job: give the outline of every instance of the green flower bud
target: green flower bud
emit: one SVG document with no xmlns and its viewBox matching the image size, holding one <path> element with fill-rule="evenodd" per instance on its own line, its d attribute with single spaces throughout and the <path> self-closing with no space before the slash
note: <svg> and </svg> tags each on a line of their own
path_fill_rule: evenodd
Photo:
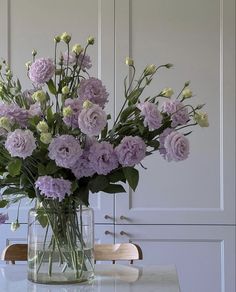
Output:
<svg viewBox="0 0 236 292">
<path fill-rule="evenodd" d="M 169 63 L 164 66 L 169 69 L 169 68 L 173 67 L 173 64 Z"/>
<path fill-rule="evenodd" d="M 37 54 L 37 51 L 34 49 L 33 48 L 32 55 L 34 58 Z"/>
<path fill-rule="evenodd" d="M 164 88 L 161 93 L 162 96 L 169 98 L 173 95 L 174 92 L 172 88 Z"/>
<path fill-rule="evenodd" d="M 144 69 L 144 75 L 146 76 L 151 75 L 155 73 L 157 69 L 155 65 L 153 64 L 149 65 Z"/>
<path fill-rule="evenodd" d="M 44 121 L 40 121 L 37 125 L 36 127 L 39 132 L 43 133 L 47 133 L 49 128 L 46 122 Z"/>
<path fill-rule="evenodd" d="M 128 57 L 127 56 L 125 61 L 126 65 L 131 66 L 135 65 L 134 64 L 134 62 L 132 58 Z"/>
<path fill-rule="evenodd" d="M 32 98 L 36 101 L 40 102 L 44 102 L 46 99 L 46 95 L 44 91 L 43 90 L 39 90 L 35 92 L 34 92 L 32 96 Z"/>
<path fill-rule="evenodd" d="M 1 117 L 0 120 L 0 128 L 3 128 L 8 131 L 11 131 L 11 125 L 10 120 L 6 117 Z"/>
<path fill-rule="evenodd" d="M 87 42 L 89 45 L 93 45 L 95 41 L 94 37 L 90 36 L 89 37 L 87 40 Z"/>
<path fill-rule="evenodd" d="M 69 117 L 73 115 L 73 111 L 71 107 L 69 106 L 65 107 L 63 109 L 63 116 L 65 117 Z"/>
<path fill-rule="evenodd" d="M 41 133 L 40 137 L 40 141 L 45 144 L 50 144 L 51 140 L 52 142 L 52 137 L 51 133 Z"/>
<path fill-rule="evenodd" d="M 64 86 L 62 89 L 62 94 L 63 94 L 67 95 L 69 92 L 69 87 L 68 86 Z"/>
<path fill-rule="evenodd" d="M 68 44 L 70 42 L 71 38 L 71 36 L 67 33 L 65 32 L 61 34 L 60 39 L 66 43 Z"/>
<path fill-rule="evenodd" d="M 25 65 L 27 69 L 28 71 L 29 69 L 32 64 L 32 63 L 33 62 L 29 61 L 25 63 Z"/>
<path fill-rule="evenodd" d="M 20 224 L 17 219 L 16 221 L 11 223 L 11 229 L 13 232 L 17 230 L 20 226 Z"/>
<path fill-rule="evenodd" d="M 208 127 L 209 125 L 208 117 L 207 113 L 203 112 L 196 112 L 194 115 L 194 120 L 198 123 L 200 127 Z"/>
<path fill-rule="evenodd" d="M 94 104 L 88 100 L 85 100 L 83 103 L 83 108 L 88 109 Z"/>
<path fill-rule="evenodd" d="M 184 86 L 187 87 L 190 85 L 190 81 L 186 81 Z"/>
<path fill-rule="evenodd" d="M 0 71 L 2 69 L 2 65 L 0 63 Z"/>
<path fill-rule="evenodd" d="M 72 52 L 73 52 L 77 55 L 79 55 L 83 50 L 82 46 L 79 44 L 75 44 L 72 48 Z"/>
<path fill-rule="evenodd" d="M 192 97 L 192 92 L 189 88 L 185 88 L 182 92 L 182 97 L 185 99 Z"/>
<path fill-rule="evenodd" d="M 55 36 L 54 39 L 55 42 L 58 43 L 61 41 L 61 37 L 59 36 Z"/>
</svg>

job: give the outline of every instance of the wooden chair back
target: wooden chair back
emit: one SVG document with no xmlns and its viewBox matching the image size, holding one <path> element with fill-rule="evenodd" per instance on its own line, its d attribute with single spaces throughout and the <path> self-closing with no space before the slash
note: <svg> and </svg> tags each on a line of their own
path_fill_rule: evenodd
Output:
<svg viewBox="0 0 236 292">
<path fill-rule="evenodd" d="M 139 260 L 143 259 L 142 249 L 137 245 L 132 243 L 118 243 L 116 244 L 95 244 L 94 251 L 95 261 L 111 261 L 114 263 L 117 261 L 129 261 L 132 265 L 134 260 Z M 27 250 L 28 244 L 11 244 L 4 249 L 1 255 L 1 260 L 9 261 L 13 264 L 15 264 L 15 261 L 27 261 Z"/>
<path fill-rule="evenodd" d="M 3 251 L 1 255 L 1 260 L 9 261 L 13 264 L 15 264 L 15 261 L 26 261 L 27 259 L 27 251 L 28 245 L 26 244 L 12 244 L 8 246 L 7 246 Z"/>
<path fill-rule="evenodd" d="M 117 261 L 125 261 L 129 260 L 132 265 L 134 260 L 139 260 L 143 259 L 143 256 L 141 248 L 137 245 L 132 243 L 118 243 L 116 244 L 99 244 L 95 245 L 95 250 L 94 248 L 95 254 L 95 262 L 98 261 L 111 261 L 114 263 Z"/>
</svg>

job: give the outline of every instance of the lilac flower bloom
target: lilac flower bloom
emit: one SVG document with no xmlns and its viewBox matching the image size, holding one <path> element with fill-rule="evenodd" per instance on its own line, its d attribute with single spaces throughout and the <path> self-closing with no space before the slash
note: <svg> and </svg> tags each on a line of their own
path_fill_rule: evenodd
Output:
<svg viewBox="0 0 236 292">
<path fill-rule="evenodd" d="M 163 112 L 165 112 L 171 115 L 172 122 L 170 126 L 175 127 L 179 125 L 183 125 L 187 123 L 189 119 L 189 116 L 187 108 L 179 101 L 177 100 L 171 101 L 173 100 L 168 100 L 163 103 L 162 108 Z"/>
<path fill-rule="evenodd" d="M 90 56 L 82 54 L 80 54 L 78 58 L 78 63 L 82 70 L 89 69 L 93 66 L 92 65 L 91 61 Z"/>
<path fill-rule="evenodd" d="M 66 194 L 70 195 L 71 193 L 71 181 L 60 178 L 54 178 L 50 176 L 40 176 L 35 183 L 35 186 L 40 190 L 40 194 L 46 197 L 54 199 L 59 199 L 57 200 L 61 201 L 65 198 Z"/>
<path fill-rule="evenodd" d="M 178 161 L 184 160 L 188 157 L 189 153 L 189 142 L 187 138 L 182 134 L 174 131 L 175 132 L 171 132 L 165 139 L 165 141 L 164 146 L 166 150 L 166 154 L 164 158 L 169 161 L 173 161 L 171 160 Z"/>
<path fill-rule="evenodd" d="M 55 71 L 55 67 L 52 60 L 48 58 L 39 58 L 41 59 L 36 59 L 34 63 L 31 65 L 28 74 L 29 72 L 29 78 L 37 85 L 42 85 L 47 82 L 51 79 Z"/>
<path fill-rule="evenodd" d="M 81 81 L 78 91 L 78 94 L 79 96 L 82 101 L 89 100 L 93 103 L 98 104 L 100 107 L 104 108 L 104 107 L 108 100 L 108 95 L 109 95 L 106 91 L 106 89 L 104 85 L 103 87 L 101 80 L 98 79 L 93 77 L 88 78 L 90 79 L 85 79 Z"/>
<path fill-rule="evenodd" d="M 141 111 L 141 115 L 144 116 L 144 126 L 148 126 L 149 130 L 153 130 L 158 129 L 161 125 L 162 117 L 157 105 L 153 103 L 147 101 L 139 104 L 138 107 Z"/>
<path fill-rule="evenodd" d="M 170 133 L 174 131 L 175 130 L 171 128 L 167 128 L 160 134 L 159 139 L 159 143 L 160 143 L 159 147 L 159 151 L 162 156 L 165 157 L 166 153 L 166 150 L 164 146 L 165 140 L 165 139 Z"/>
<path fill-rule="evenodd" d="M 53 139 L 48 148 L 49 152 L 48 156 L 49 156 L 50 159 L 55 160 L 56 164 L 59 166 L 66 168 L 72 168 L 75 163 L 80 156 L 82 155 L 82 151 L 79 142 L 76 138 L 71 135 L 62 135 L 58 137 Z"/>
<path fill-rule="evenodd" d="M 75 64 L 76 60 L 76 57 L 74 53 L 69 53 L 69 54 L 68 56 L 68 52 L 64 52 L 63 55 L 63 61 L 64 65 L 67 65 L 67 59 L 68 61 L 68 65 L 72 65 Z"/>
<path fill-rule="evenodd" d="M 6 214 L 0 213 L 0 225 L 3 224 L 9 219 L 8 214 Z"/>
<path fill-rule="evenodd" d="M 34 89 L 25 90 L 22 94 L 23 98 L 28 102 L 26 103 L 30 105 L 33 104 L 35 102 L 32 97 L 33 93 L 34 93 L 40 89 L 36 88 Z"/>
<path fill-rule="evenodd" d="M 97 143 L 93 144 L 90 148 L 89 155 L 88 157 L 94 170 L 99 174 L 101 174 L 105 175 L 112 171 L 114 169 L 118 167 L 118 160 L 112 145 L 108 142 L 100 142 L 102 143 Z"/>
<path fill-rule="evenodd" d="M 72 168 L 72 171 L 76 178 L 79 179 L 82 177 L 88 177 L 92 176 L 95 172 L 94 167 L 93 169 L 92 162 L 88 159 L 89 151 L 84 151 L 82 155 L 83 156 L 80 156 Z"/>
<path fill-rule="evenodd" d="M 77 98 L 75 99 L 74 99 L 69 98 L 65 100 L 65 107 L 66 107 L 70 106 L 73 112 L 74 113 L 70 116 L 67 116 L 63 118 L 64 123 L 68 126 L 73 128 L 78 128 L 78 118 L 80 111 L 81 113 L 82 107 L 82 101 Z"/>
<path fill-rule="evenodd" d="M 16 104 L 10 104 L 0 103 L 0 117 L 6 116 L 11 122 L 12 123 L 16 123 L 20 125 L 22 127 L 26 127 L 28 121 L 29 115 L 27 110 L 23 108 L 21 108 Z"/>
<path fill-rule="evenodd" d="M 40 102 L 36 102 L 36 103 L 30 105 L 30 109 L 29 107 L 28 113 L 30 117 L 39 116 L 39 117 L 42 116 L 42 112 Z"/>
<path fill-rule="evenodd" d="M 89 136 L 94 136 L 99 135 L 102 130 L 106 125 L 107 119 L 106 113 L 102 110 L 102 108 L 95 104 L 93 104 L 88 108 L 84 108 L 79 115 L 78 120 L 79 127 L 81 131 L 85 134 Z"/>
<path fill-rule="evenodd" d="M 36 142 L 32 132 L 29 130 L 25 130 L 17 129 L 13 132 L 9 132 L 5 143 L 5 147 L 8 151 L 12 157 L 20 157 L 24 159 L 27 157 L 32 155 L 32 153 L 36 148 Z"/>
<path fill-rule="evenodd" d="M 115 149 L 119 162 L 122 166 L 133 166 L 138 163 L 145 157 L 146 151 L 146 146 L 144 142 L 140 137 L 136 136 L 135 137 L 129 136 L 127 136 L 123 138 L 121 142 Z"/>
</svg>

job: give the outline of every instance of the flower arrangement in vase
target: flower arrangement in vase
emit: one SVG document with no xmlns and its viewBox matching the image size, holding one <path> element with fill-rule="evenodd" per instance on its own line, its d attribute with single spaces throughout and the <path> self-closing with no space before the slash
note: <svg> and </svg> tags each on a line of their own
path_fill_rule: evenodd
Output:
<svg viewBox="0 0 236 292">
<path fill-rule="evenodd" d="M 108 100 L 108 93 L 101 80 L 89 75 L 89 70 L 93 64 L 86 50 L 94 44 L 94 37 L 89 37 L 84 48 L 79 44 L 71 45 L 71 35 L 64 33 L 54 38 L 55 48 L 54 58 L 36 58 L 37 52 L 33 51 L 33 60 L 27 64 L 27 74 L 32 83 L 32 89 L 23 91 L 19 80 L 15 80 L 11 70 L 4 60 L 0 66 L 0 178 L 2 190 L 0 200 L 0 208 L 8 207 L 13 203 L 20 203 L 22 199 L 27 198 L 36 202 L 34 209 L 30 211 L 29 219 L 28 260 L 30 280 L 43 283 L 76 282 L 87 280 L 93 277 L 93 215 L 91 210 L 85 207 L 89 205 L 89 194 L 98 192 L 113 193 L 126 192 L 122 184 L 127 182 L 134 191 L 138 185 L 139 174 L 135 167 L 148 155 L 158 152 L 168 161 L 182 161 L 189 156 L 189 142 L 187 136 L 191 132 L 185 132 L 187 127 L 198 125 L 202 127 L 208 126 L 207 114 L 200 111 L 203 105 L 192 106 L 187 101 L 193 96 L 187 81 L 176 97 L 172 98 L 174 91 L 170 88 L 165 88 L 160 92 L 146 98 L 142 97 L 145 89 L 151 82 L 156 72 L 164 68 L 172 68 L 171 64 L 146 66 L 138 77 L 134 63 L 130 57 L 125 60 L 130 70 L 130 81 L 125 80 L 124 103 L 114 122 L 107 123 L 111 116 L 104 111 Z M 5 222 L 8 218 L 7 214 L 0 213 L 0 224 Z M 58 54 L 58 48 L 61 44 L 67 48 L 64 54 Z M 12 229 L 19 228 L 18 215 L 16 221 L 12 223 Z M 158 103 L 163 100 L 161 107 Z"/>
</svg>

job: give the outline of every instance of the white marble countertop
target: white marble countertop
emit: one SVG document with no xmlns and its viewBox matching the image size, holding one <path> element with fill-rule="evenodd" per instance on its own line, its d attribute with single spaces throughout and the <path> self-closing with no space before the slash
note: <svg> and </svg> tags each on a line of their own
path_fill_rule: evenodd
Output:
<svg viewBox="0 0 236 292">
<path fill-rule="evenodd" d="M 176 268 L 173 266 L 144 266 L 108 264 L 95 265 L 95 279 L 90 283 L 86 283 L 62 285 L 54 285 L 36 284 L 27 280 L 27 266 L 24 264 L 9 265 L 11 264 L 0 264 L 0 291 L 3 292 L 86 292 L 97 292 L 95 291 L 104 292 L 134 292 L 180 292 L 178 278 Z"/>
</svg>

